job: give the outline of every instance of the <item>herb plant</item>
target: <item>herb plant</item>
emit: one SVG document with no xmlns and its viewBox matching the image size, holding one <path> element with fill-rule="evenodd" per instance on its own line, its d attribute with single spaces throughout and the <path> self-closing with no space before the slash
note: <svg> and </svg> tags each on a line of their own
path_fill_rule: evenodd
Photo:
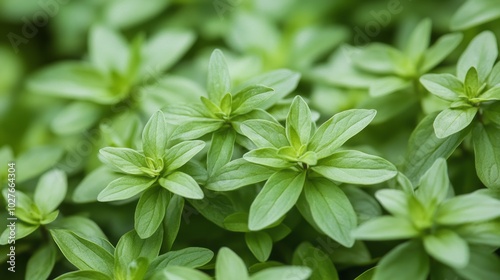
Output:
<svg viewBox="0 0 500 280">
<path fill-rule="evenodd" d="M 500 67 L 499 57 L 500 15 L 498 0 L 434 1 L 261 0 L 167 1 L 115 0 L 104 3 L 97 1 L 0 1 L 0 27 L 5 41 L 0 42 L 0 185 L 2 195 L 0 217 L 5 224 L 0 233 L 0 279 L 59 280 L 281 280 L 401 280 L 480 280 L 500 278 Z"/>
</svg>

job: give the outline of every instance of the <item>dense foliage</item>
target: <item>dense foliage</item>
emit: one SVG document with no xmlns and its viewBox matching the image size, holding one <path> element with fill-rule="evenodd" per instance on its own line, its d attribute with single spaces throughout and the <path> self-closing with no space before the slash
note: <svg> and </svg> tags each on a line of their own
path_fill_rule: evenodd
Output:
<svg viewBox="0 0 500 280">
<path fill-rule="evenodd" d="M 486 280 L 500 278 L 500 66 L 498 58 L 500 31 L 500 3 L 496 0 L 401 1 L 397 0 L 360 1 L 238 0 L 188 1 L 135 0 L 83 1 L 44 0 L 31 1 L 0 0 L 0 76 L 0 181 L 3 197 L 0 218 L 8 225 L 0 232 L 1 279 L 51 279 L 134 280 L 145 279 L 224 280 L 355 279 L 359 280 L 440 279 Z"/>
</svg>

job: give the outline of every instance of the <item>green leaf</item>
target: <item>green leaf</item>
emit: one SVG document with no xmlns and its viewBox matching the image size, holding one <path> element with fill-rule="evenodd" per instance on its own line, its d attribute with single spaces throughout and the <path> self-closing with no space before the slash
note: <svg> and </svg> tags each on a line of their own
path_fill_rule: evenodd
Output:
<svg viewBox="0 0 500 280">
<path fill-rule="evenodd" d="M 16 223 L 16 235 L 15 240 L 18 240 L 23 238 L 29 235 L 39 228 L 40 225 L 36 225 L 28 224 L 23 222 L 20 222 Z M 8 239 L 10 232 L 10 228 L 6 228 L 2 233 L 0 237 L 0 245 L 7 245 L 8 243 Z"/>
<path fill-rule="evenodd" d="M 360 69 L 379 74 L 390 74 L 405 75 L 410 74 L 405 67 L 409 62 L 402 52 L 391 46 L 379 43 L 371 43 L 354 56 L 353 59 L 354 64 Z"/>
<path fill-rule="evenodd" d="M 34 147 L 23 153 L 16 159 L 16 182 L 21 183 L 29 179 L 33 178 L 50 169 L 54 167 L 58 162 L 64 154 L 64 149 L 60 147 L 56 146 L 40 146 L 38 147 Z M 40 161 L 41 157 L 45 160 Z"/>
<path fill-rule="evenodd" d="M 185 164 L 197 154 L 205 147 L 205 142 L 200 140 L 194 140 L 192 141 L 184 141 L 180 143 L 175 145 L 167 150 L 164 159 L 166 167 L 166 172 L 171 172 L 179 168 Z"/>
<path fill-rule="evenodd" d="M 313 271 L 309 279 L 312 280 L 321 280 L 326 279 L 333 280 L 337 280 L 339 279 L 337 271 L 332 261 L 328 255 L 318 248 L 313 246 L 307 242 L 302 242 L 296 249 L 293 255 L 292 265 L 300 265 L 307 266 Z"/>
<path fill-rule="evenodd" d="M 470 28 L 484 23 L 490 21 L 494 20 L 500 17 L 500 8 L 495 0 L 480 0 L 476 1 L 466 1 L 455 13 L 451 19 L 451 28 L 455 30 L 462 30 Z"/>
<path fill-rule="evenodd" d="M 147 178 L 143 177 L 129 176 L 124 176 L 113 181 L 102 191 L 101 191 L 97 197 L 98 201 L 102 202 L 120 200 L 124 200 L 132 197 L 142 192 L 150 187 L 155 181 L 155 179 Z"/>
<path fill-rule="evenodd" d="M 196 139 L 210 133 L 215 132 L 222 127 L 223 127 L 224 123 L 222 120 L 216 120 L 207 118 L 205 119 L 188 121 L 179 125 L 175 130 L 172 138 L 177 139 Z"/>
<path fill-rule="evenodd" d="M 114 254 L 114 265 L 115 271 L 114 276 L 118 278 L 123 277 L 123 279 L 127 279 L 127 274 L 129 267 L 132 263 L 140 258 L 144 258 L 148 262 L 148 266 L 158 255 L 160 250 L 163 237 L 163 231 L 159 230 L 153 235 L 146 239 L 141 239 L 141 238 L 134 229 L 123 235 L 118 242 Z"/>
<path fill-rule="evenodd" d="M 145 158 L 142 154 L 132 149 L 126 148 L 106 147 L 99 150 L 99 156 L 100 160 L 114 170 L 128 174 L 135 175 L 143 175 L 145 174 L 142 168 L 147 166 Z"/>
<path fill-rule="evenodd" d="M 264 120 L 249 120 L 244 122 L 241 126 L 241 130 L 245 136 L 249 138 L 258 148 L 280 148 L 284 146 L 288 146 L 289 144 L 284 127 L 278 123 L 270 121 Z"/>
<path fill-rule="evenodd" d="M 34 195 L 34 201 L 43 216 L 48 214 L 53 211 L 56 210 L 63 200 L 66 195 L 67 187 L 67 182 L 66 175 L 62 170 L 55 169 L 46 173 L 39 179 Z"/>
<path fill-rule="evenodd" d="M 96 271 L 93 271 L 88 270 L 84 271 L 75 271 L 67 273 L 64 274 L 54 279 L 57 280 L 111 280 L 113 279 L 109 276 L 100 272 Z"/>
<path fill-rule="evenodd" d="M 430 47 L 424 54 L 422 63 L 420 67 L 420 73 L 425 73 L 432 69 L 441 63 L 452 51 L 458 47 L 463 38 L 462 33 L 450 33 L 442 36 L 437 40 L 435 44 Z"/>
<path fill-rule="evenodd" d="M 494 220 L 485 222 L 465 224 L 456 228 L 455 231 L 464 239 L 471 244 L 480 244 L 489 245 L 495 247 L 500 246 L 500 239 L 497 237 L 500 236 L 500 220 Z"/>
<path fill-rule="evenodd" d="M 409 217 L 409 208 L 407 194 L 401 190 L 387 189 L 383 189 L 376 192 L 375 195 L 376 198 L 382 205 L 387 211 L 393 215 L 401 217 Z"/>
<path fill-rule="evenodd" d="M 224 193 L 220 193 L 211 191 L 205 191 L 206 194 L 203 199 L 199 200 L 189 200 L 190 203 L 197 211 L 199 213 L 208 220 L 212 222 L 222 228 L 223 228 L 223 222 L 226 217 L 236 211 L 234 204 Z M 184 215 L 183 217 L 186 223 L 190 223 L 190 212 L 188 215 Z M 192 207 L 190 210 L 193 211 Z"/>
<path fill-rule="evenodd" d="M 210 147 L 207 156 L 207 167 L 209 176 L 213 175 L 213 174 L 230 161 L 233 154 L 234 145 L 236 137 L 235 131 L 231 129 L 226 129 L 212 134 L 212 139 Z"/>
<path fill-rule="evenodd" d="M 217 255 L 215 271 L 215 275 L 216 279 L 221 280 L 232 280 L 236 279 L 247 280 L 249 279 L 247 269 L 244 263 L 239 256 L 230 249 L 226 247 L 222 247 L 219 251 Z"/>
<path fill-rule="evenodd" d="M 308 144 L 311 135 L 312 127 L 312 118 L 310 110 L 307 104 L 300 96 L 296 96 L 293 101 L 288 114 L 286 121 L 286 135 L 289 141 L 294 147 L 299 147 Z M 294 139 L 298 136 L 299 143 L 294 143 Z"/>
<path fill-rule="evenodd" d="M 421 177 L 434 163 L 437 158 L 448 158 L 463 140 L 470 131 L 467 129 L 443 139 L 436 138 L 432 124 L 437 113 L 434 113 L 427 116 L 417 125 L 410 138 L 407 151 L 405 157 L 405 162 L 402 169 L 404 174 L 410 179 L 413 185 L 417 185 Z"/>
<path fill-rule="evenodd" d="M 114 257 L 106 250 L 95 243 L 83 238 L 68 230 L 56 229 L 52 229 L 50 232 L 54 240 L 67 260 L 81 270 L 93 270 L 104 273 L 109 276 L 113 276 L 113 269 Z"/>
<path fill-rule="evenodd" d="M 375 274 L 376 267 L 372 267 L 356 277 L 354 280 L 372 280 L 373 278 L 374 272 Z"/>
<path fill-rule="evenodd" d="M 450 185 L 446 164 L 446 160 L 439 158 L 424 174 L 420 180 L 419 186 L 415 193 L 420 202 L 428 207 L 432 207 L 432 208 L 436 205 L 438 205 L 446 199 Z"/>
<path fill-rule="evenodd" d="M 248 213 L 244 212 L 237 212 L 235 213 L 230 215 L 225 218 L 223 224 L 225 229 L 227 229 L 231 231 L 240 232 L 249 232 L 248 225 Z"/>
<path fill-rule="evenodd" d="M 164 115 L 162 111 L 157 111 L 148 121 L 143 131 L 142 138 L 142 145 L 144 152 L 145 156 L 155 159 L 162 159 L 165 154 L 166 147 L 168 139 L 166 134 L 167 126 Z"/>
<path fill-rule="evenodd" d="M 260 230 L 270 225 L 278 220 L 290 210 L 294 206 L 300 195 L 305 181 L 306 173 L 289 170 L 282 170 L 272 175 L 268 180 L 253 202 L 250 208 L 249 223 L 249 230 Z"/>
<path fill-rule="evenodd" d="M 330 237 L 344 246 L 350 247 L 355 243 L 351 233 L 357 224 L 356 215 L 352 206 L 347 197 L 341 189 L 330 181 L 323 179 L 316 180 L 307 182 L 305 188 L 305 196 L 309 206 L 312 216 L 318 227 Z"/>
<path fill-rule="evenodd" d="M 497 62 L 493 68 L 488 78 L 487 84 L 491 86 L 495 86 L 499 84 L 500 84 L 500 62 Z"/>
<path fill-rule="evenodd" d="M 464 86 L 466 89 L 466 94 L 469 98 L 476 97 L 477 97 L 478 93 L 478 89 L 479 90 L 481 85 L 479 81 L 478 74 L 476 68 L 472 67 L 467 71 L 464 82 Z"/>
<path fill-rule="evenodd" d="M 328 157 L 318 161 L 318 165 L 311 168 L 314 171 L 329 179 L 340 182 L 366 185 L 380 183 L 389 180 L 397 175 L 397 171 L 394 165 L 382 158 L 375 156 L 352 150 L 346 150 L 337 152 Z"/>
<path fill-rule="evenodd" d="M 92 65 L 82 62 L 64 62 L 45 68 L 31 77 L 27 83 L 28 90 L 35 93 L 43 95 L 70 99 L 91 101 L 100 104 L 113 104 L 119 101 L 124 92 L 111 92 L 111 82 L 107 76 Z"/>
<path fill-rule="evenodd" d="M 179 195 L 186 198 L 197 199 L 203 199 L 204 195 L 202 190 L 198 184 L 192 177 L 187 174 L 182 172 L 177 171 L 170 174 L 165 178 L 160 178 L 159 182 L 161 186 L 175 194 Z"/>
<path fill-rule="evenodd" d="M 289 167 L 293 165 L 289 160 L 284 159 L 278 154 L 278 150 L 275 148 L 260 148 L 248 152 L 242 157 L 249 162 L 274 168 L 280 168 L 280 169 Z"/>
<path fill-rule="evenodd" d="M 433 125 L 437 138 L 445 138 L 460 131 L 464 129 L 472 122 L 478 111 L 478 107 L 467 107 L 463 108 L 452 108 L 446 109 L 439 113 L 434 121 Z"/>
<path fill-rule="evenodd" d="M 439 261 L 454 268 L 464 268 L 467 264 L 469 260 L 469 249 L 467 243 L 459 235 L 452 231 L 447 229 L 441 229 L 435 233 L 424 237 L 423 242 L 425 249 L 430 255 Z"/>
<path fill-rule="evenodd" d="M 360 225 L 355 231 L 354 235 L 357 239 L 366 240 L 386 240 L 403 239 L 407 239 L 419 236 L 420 232 L 416 229 L 410 221 L 404 218 L 388 216 L 383 216 L 372 219 Z"/>
<path fill-rule="evenodd" d="M 223 96 L 230 91 L 231 85 L 231 79 L 229 74 L 228 67 L 225 61 L 223 53 L 218 48 L 212 52 L 209 63 L 208 69 L 207 86 L 208 96 L 211 101 L 217 104 L 219 104 Z"/>
<path fill-rule="evenodd" d="M 454 76 L 450 74 L 429 74 L 423 75 L 420 79 L 421 84 L 431 93 L 436 96 L 447 101 L 454 101 L 458 100 L 458 96 L 463 93 L 463 83 Z"/>
<path fill-rule="evenodd" d="M 141 76 L 153 75 L 156 73 L 150 73 L 153 71 L 160 73 L 168 69 L 176 63 L 185 54 L 195 41 L 196 36 L 191 30 L 165 30 L 157 33 L 147 41 L 141 49 L 141 55 L 142 63 L 140 71 Z M 141 10 L 145 7 L 141 6 Z"/>
<path fill-rule="evenodd" d="M 470 247 L 470 258 L 469 262 L 466 267 L 455 270 L 458 274 L 466 279 L 476 280 L 491 279 L 495 279 L 500 273 L 500 259 L 496 255 L 485 249 L 481 247 Z"/>
<path fill-rule="evenodd" d="M 173 195 L 170 200 L 167 207 L 164 221 L 165 233 L 165 243 L 168 250 L 171 250 L 173 244 L 178 234 L 183 213 L 184 207 L 184 202 L 185 202 L 183 197 L 177 195 Z"/>
<path fill-rule="evenodd" d="M 496 189 L 500 189 L 500 132 L 498 128 L 491 126 L 483 126 L 481 123 L 475 126 L 473 133 L 473 137 L 476 171 L 478 176 L 485 185 L 489 188 Z"/>
<path fill-rule="evenodd" d="M 48 226 L 49 229 L 67 229 L 99 245 L 107 250 L 112 253 L 114 252 L 113 246 L 107 241 L 107 237 L 95 222 L 87 218 L 80 216 L 68 216 L 58 220 Z"/>
<path fill-rule="evenodd" d="M 483 100 L 493 101 L 494 100 L 500 100 L 500 85 L 497 84 L 497 86 L 495 86 L 489 89 L 485 92 L 480 95 L 478 99 L 482 101 Z"/>
<path fill-rule="evenodd" d="M 164 218 L 169 199 L 169 194 L 164 188 L 155 187 L 147 190 L 142 194 L 139 200 L 135 211 L 134 222 L 134 227 L 136 230 L 138 235 L 143 239 L 148 238 L 157 232 Z"/>
<path fill-rule="evenodd" d="M 122 175 L 113 172 L 105 166 L 102 166 L 88 173 L 83 179 L 76 187 L 72 195 L 72 200 L 77 203 L 84 203 L 93 202 L 97 201 L 98 194 L 110 183 L 114 180 L 118 179 Z"/>
<path fill-rule="evenodd" d="M 498 55 L 498 49 L 495 35 L 490 31 L 483 31 L 473 39 L 459 59 L 457 65 L 457 77 L 463 82 L 467 73 L 472 66 L 477 70 L 480 83 L 485 82 L 493 67 Z"/>
<path fill-rule="evenodd" d="M 382 258 L 375 270 L 373 280 L 385 280 L 400 279 L 404 275 L 411 275 L 413 280 L 426 280 L 429 273 L 429 259 L 418 241 L 409 241 L 398 246 Z"/>
<path fill-rule="evenodd" d="M 107 27 L 98 25 L 91 28 L 89 34 L 89 56 L 92 63 L 94 65 L 103 73 L 110 74 L 114 72 L 123 75 L 127 72 L 130 59 L 130 53 L 128 44 L 124 37 L 117 32 Z"/>
<path fill-rule="evenodd" d="M 485 195 L 472 193 L 470 194 L 457 196 L 442 203 L 439 208 L 435 218 L 438 223 L 448 225 L 455 225 L 474 222 L 478 222 L 490 220 L 500 217 L 500 201 Z"/>
<path fill-rule="evenodd" d="M 170 266 L 157 273 L 150 280 L 166 280 L 164 279 L 171 280 L 211 280 L 212 278 L 205 274 L 195 269 L 178 266 Z"/>
<path fill-rule="evenodd" d="M 63 108 L 51 122 L 51 128 L 55 133 L 60 134 L 73 134 L 84 131 L 90 128 L 98 122 L 102 115 L 102 107 L 93 103 L 81 101 L 76 101 Z"/>
<path fill-rule="evenodd" d="M 248 185 L 254 184 L 266 180 L 276 171 L 267 167 L 251 163 L 242 158 L 231 161 L 225 165 L 212 176 L 209 177 L 206 187 L 208 189 L 218 191 L 230 191 Z"/>
<path fill-rule="evenodd" d="M 47 279 L 51 273 L 53 268 L 56 261 L 56 256 L 57 252 L 55 247 L 53 243 L 49 243 L 40 247 L 33 253 L 28 262 L 26 266 L 26 279 Z"/>
<path fill-rule="evenodd" d="M 395 76 L 389 76 L 383 77 L 378 79 L 372 83 L 369 88 L 369 92 L 370 96 L 374 97 L 378 97 L 390 94 L 403 89 L 407 88 L 411 86 L 411 81 Z"/>
<path fill-rule="evenodd" d="M 271 237 L 265 232 L 259 231 L 261 232 L 249 232 L 245 233 L 245 240 L 248 247 L 252 253 L 257 259 L 257 260 L 261 262 L 265 262 L 269 257 L 271 253 L 273 246 L 273 241 Z"/>
<path fill-rule="evenodd" d="M 332 154 L 348 140 L 358 133 L 363 129 L 372 121 L 376 114 L 376 110 L 352 109 L 338 113 L 321 125 L 313 136 L 308 146 L 308 150 L 316 152 L 318 158 L 323 158 Z"/>
<path fill-rule="evenodd" d="M 272 267 L 258 272 L 254 274 L 249 278 L 252 280 L 286 280 L 291 279 L 304 280 L 308 279 L 311 274 L 311 270 L 307 267 L 293 266 L 284 266 L 280 267 Z"/>
<path fill-rule="evenodd" d="M 264 85 L 273 89 L 274 93 L 266 102 L 261 104 L 261 109 L 268 109 L 274 105 L 281 100 L 295 89 L 300 79 L 300 73 L 296 72 L 286 69 L 279 69 L 258 75 L 237 86 L 234 91 L 238 92 L 242 90 L 247 87 L 254 85 Z"/>
<path fill-rule="evenodd" d="M 266 86 L 260 85 L 253 85 L 255 86 L 250 86 L 240 91 L 235 94 L 232 103 L 232 111 L 233 115 L 245 114 L 255 109 L 259 108 L 263 104 L 274 94 L 274 90 Z"/>
<path fill-rule="evenodd" d="M 404 51 L 407 56 L 415 63 L 419 63 L 420 60 L 429 46 L 431 36 L 432 28 L 432 21 L 428 18 L 421 20 L 415 28 L 410 34 L 409 38 L 405 45 L 405 49 Z"/>
<path fill-rule="evenodd" d="M 189 247 L 180 250 L 174 251 L 170 251 L 157 257 L 151 264 L 148 271 L 147 276 L 166 267 L 175 266 L 181 266 L 191 268 L 195 268 L 200 267 L 206 264 L 212 260 L 214 253 L 210 250 L 205 248 L 195 247 Z"/>
</svg>

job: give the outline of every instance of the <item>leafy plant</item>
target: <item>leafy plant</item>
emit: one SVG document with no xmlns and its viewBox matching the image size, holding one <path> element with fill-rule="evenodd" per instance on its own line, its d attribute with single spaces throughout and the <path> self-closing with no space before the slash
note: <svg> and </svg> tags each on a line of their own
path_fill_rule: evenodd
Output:
<svg viewBox="0 0 500 280">
<path fill-rule="evenodd" d="M 431 266 L 430 257 L 438 262 L 451 268 L 458 274 L 470 279 L 483 279 L 488 273 L 492 278 L 498 271 L 496 265 L 499 261 L 492 256 L 485 256 L 479 253 L 481 246 L 498 246 L 497 230 L 500 214 L 500 204 L 498 200 L 479 193 L 474 193 L 452 197 L 445 159 L 438 159 L 422 177 L 418 186 L 414 187 L 404 176 L 401 180 L 403 190 L 393 189 L 379 190 L 375 195 L 377 199 L 391 215 L 379 217 L 360 225 L 355 234 L 356 238 L 364 240 L 373 240 L 412 239 L 401 244 L 380 260 L 372 279 L 392 279 L 404 273 L 409 273 L 416 279 L 427 279 L 429 273 L 433 275 L 441 275 L 443 268 L 439 265 Z"/>
<path fill-rule="evenodd" d="M 498 61 L 499 11 L 497 0 L 461 1 L 304 1 L 220 0 L 208 1 L 116 0 L 110 1 L 0 1 L 0 28 L 5 40 L 0 45 L 0 186 L 2 194 L 0 217 L 6 224 L 0 235 L 0 279 L 199 280 L 353 279 L 357 280 L 444 279 L 469 280 L 497 279 L 500 271 L 500 65 Z"/>
</svg>

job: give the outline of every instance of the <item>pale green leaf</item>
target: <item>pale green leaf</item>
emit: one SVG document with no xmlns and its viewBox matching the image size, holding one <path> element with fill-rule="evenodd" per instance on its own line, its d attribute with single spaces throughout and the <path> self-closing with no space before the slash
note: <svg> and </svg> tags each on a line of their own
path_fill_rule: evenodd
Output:
<svg viewBox="0 0 500 280">
<path fill-rule="evenodd" d="M 211 175 L 205 188 L 218 191 L 227 191 L 237 189 L 244 186 L 249 185 L 263 181 L 269 178 L 276 171 L 265 166 L 258 165 L 247 161 L 244 159 L 237 159 L 230 162 L 219 170 L 212 176 Z"/>
<path fill-rule="evenodd" d="M 311 112 L 307 104 L 300 96 L 296 96 L 293 101 L 288 114 L 286 121 L 286 135 L 289 141 L 294 147 L 296 146 L 300 147 L 300 146 L 308 143 L 311 135 L 312 127 L 312 119 Z M 299 143 L 294 143 L 293 138 L 294 140 L 297 136 Z"/>
<path fill-rule="evenodd" d="M 164 189 L 159 187 L 155 187 L 147 190 L 142 194 L 139 200 L 135 211 L 134 222 L 134 227 L 139 237 L 143 239 L 151 237 L 159 228 L 164 218 L 169 199 L 169 193 Z"/>
<path fill-rule="evenodd" d="M 417 237 L 420 233 L 413 225 L 410 221 L 404 218 L 388 216 L 382 216 L 368 221 L 362 224 L 355 230 L 354 235 L 357 239 L 366 240 L 383 240 L 406 239 Z"/>
<path fill-rule="evenodd" d="M 245 136 L 249 138 L 258 148 L 279 148 L 290 145 L 286 136 L 285 129 L 278 123 L 270 121 L 264 120 L 246 120 L 241 126 L 241 130 Z"/>
<path fill-rule="evenodd" d="M 166 167 L 166 171 L 169 172 L 173 171 L 179 168 L 185 164 L 197 154 L 205 147 L 205 142 L 200 140 L 195 140 L 191 141 L 184 141 L 179 143 L 168 149 L 167 149 L 164 160 Z"/>
<path fill-rule="evenodd" d="M 500 132 L 498 128 L 493 126 L 483 126 L 482 124 L 478 124 L 473 131 L 473 139 L 475 158 L 475 163 L 477 175 L 486 186 L 493 189 L 500 189 Z"/>
<path fill-rule="evenodd" d="M 167 207 L 164 221 L 165 241 L 166 246 L 170 251 L 174 243 L 179 231 L 182 217 L 184 208 L 184 204 L 185 202 L 183 197 L 176 195 L 172 195 Z"/>
<path fill-rule="evenodd" d="M 141 167 L 145 167 L 147 166 L 145 158 L 142 154 L 132 149 L 128 148 L 106 147 L 99 150 L 99 157 L 101 161 L 114 170 L 133 175 L 141 175 L 145 174 Z"/>
<path fill-rule="evenodd" d="M 260 230 L 270 225 L 278 220 L 290 210 L 294 206 L 300 195 L 305 181 L 306 173 L 289 170 L 282 170 L 272 175 L 268 180 L 253 202 L 250 208 L 249 223 L 250 230 Z"/>
<path fill-rule="evenodd" d="M 363 129 L 372 121 L 376 114 L 376 110 L 355 109 L 347 110 L 334 115 L 334 116 L 321 125 L 313 136 L 308 146 L 308 149 L 316 152 L 318 158 L 323 158 L 332 154 L 348 140 Z"/>
<path fill-rule="evenodd" d="M 153 159 L 162 159 L 165 154 L 168 138 L 166 133 L 167 129 L 167 124 L 164 115 L 162 111 L 157 111 L 148 121 L 143 131 L 142 136 L 142 144 L 144 155 Z"/>
<path fill-rule="evenodd" d="M 325 279 L 334 280 L 338 280 L 339 278 L 337 271 L 332 261 L 328 255 L 320 249 L 313 246 L 307 242 L 302 242 L 296 249 L 293 255 L 292 265 L 300 265 L 307 266 L 313 271 L 309 279 L 312 280 L 321 280 Z"/>
<path fill-rule="evenodd" d="M 217 49 L 212 52 L 210 59 L 208 68 L 207 87 L 208 95 L 210 100 L 218 104 L 224 95 L 230 91 L 231 85 L 231 79 L 229 74 L 228 67 L 225 61 L 223 53 Z"/>
<path fill-rule="evenodd" d="M 236 135 L 235 131 L 231 129 L 225 129 L 212 134 L 212 139 L 210 147 L 207 156 L 207 167 L 209 176 L 213 175 L 217 171 L 223 166 L 229 162 L 232 158 Z"/>
<path fill-rule="evenodd" d="M 104 73 L 109 74 L 113 72 L 125 75 L 128 70 L 130 59 L 130 53 L 128 44 L 126 40 L 122 35 L 108 27 L 100 25 L 98 25 L 91 28 L 89 34 L 89 56 L 91 61 L 98 69 Z"/>
<path fill-rule="evenodd" d="M 340 182 L 367 185 L 374 184 L 386 181 L 396 176 L 397 172 L 396 168 L 393 164 L 386 160 L 377 156 L 370 155 L 360 152 L 351 150 L 337 152 L 326 158 L 319 160 L 317 166 L 310 168 L 314 171 L 329 179 Z"/>
<path fill-rule="evenodd" d="M 114 257 L 106 250 L 95 243 L 79 236 L 71 231 L 59 229 L 52 229 L 50 232 L 54 240 L 67 260 L 81 270 L 93 270 L 104 273 L 109 276 L 113 276 L 113 269 Z"/>
<path fill-rule="evenodd" d="M 425 73 L 432 69 L 438 65 L 459 45 L 463 38 L 463 35 L 460 33 L 450 33 L 442 36 L 425 52 L 422 63 L 420 67 L 420 72 Z"/>
<path fill-rule="evenodd" d="M 239 256 L 230 249 L 226 247 L 222 247 L 219 251 L 217 255 L 215 271 L 215 275 L 216 279 L 221 280 L 232 280 L 236 279 L 241 280 L 249 280 L 247 269 L 243 261 Z"/>
<path fill-rule="evenodd" d="M 57 253 L 56 249 L 53 243 L 39 247 L 34 253 L 33 253 L 28 262 L 26 266 L 26 279 L 47 279 L 51 273 L 53 268 L 56 261 L 56 257 Z"/>
<path fill-rule="evenodd" d="M 130 198 L 142 192 L 150 187 L 155 181 L 154 179 L 144 177 L 130 176 L 124 176 L 113 181 L 102 191 L 98 195 L 97 199 L 102 202 L 109 201 L 122 200 Z"/>
<path fill-rule="evenodd" d="M 311 270 L 307 267 L 295 266 L 283 266 L 279 267 L 271 267 L 258 272 L 254 274 L 250 278 L 250 280 L 287 280 L 291 279 L 304 280 L 308 279 L 311 274 Z"/>
<path fill-rule="evenodd" d="M 351 234 L 355 227 L 357 222 L 356 215 L 352 206 L 347 197 L 341 189 L 330 181 L 323 179 L 318 179 L 313 181 L 307 181 L 305 188 L 305 196 L 311 212 L 312 217 L 320 229 L 330 237 L 344 246 L 351 247 L 354 243 L 354 239 Z"/>
<path fill-rule="evenodd" d="M 439 261 L 454 268 L 464 268 L 467 264 L 469 260 L 469 248 L 466 241 L 453 231 L 445 229 L 441 229 L 433 234 L 425 236 L 423 239 L 423 243 L 426 251 L 433 257 Z"/>
<path fill-rule="evenodd" d="M 34 203 L 35 203 L 43 216 L 57 209 L 64 199 L 66 195 L 67 187 L 67 180 L 66 175 L 63 171 L 56 169 L 48 172 L 41 176 L 36 187 L 34 195 Z"/>
<path fill-rule="evenodd" d="M 461 195 L 448 200 L 441 204 L 435 218 L 438 223 L 448 225 L 457 225 L 466 223 L 486 221 L 500 217 L 500 201 L 485 195 L 472 193 L 465 195 Z"/>
<path fill-rule="evenodd" d="M 260 85 L 256 85 L 254 86 L 250 86 L 240 91 L 235 94 L 232 103 L 232 113 L 235 115 L 241 114 L 245 114 L 255 109 L 260 108 L 262 104 L 266 103 L 267 100 L 274 94 L 274 90 L 266 86 Z"/>
<path fill-rule="evenodd" d="M 428 18 L 420 21 L 410 34 L 409 38 L 405 45 L 405 53 L 414 63 L 418 63 L 423 56 L 425 52 L 429 46 L 431 36 L 432 28 L 432 21 Z"/>
<path fill-rule="evenodd" d="M 483 31 L 474 38 L 460 57 L 457 66 L 457 77 L 462 81 L 464 81 L 466 74 L 471 67 L 475 67 L 478 73 L 480 83 L 485 82 L 491 72 L 498 55 L 498 48 L 495 35 L 490 31 Z"/>
<path fill-rule="evenodd" d="M 258 232 L 249 232 L 245 233 L 245 240 L 248 247 L 252 253 L 257 259 L 258 261 L 263 262 L 267 261 L 271 253 L 273 246 L 273 241 L 271 237 L 266 232 L 260 231 Z"/>
<path fill-rule="evenodd" d="M 479 108 L 475 107 L 466 107 L 464 108 L 452 108 L 446 109 L 439 113 L 434 121 L 433 125 L 435 133 L 438 138 L 445 138 L 462 130 L 466 128 L 473 120 Z"/>
<path fill-rule="evenodd" d="M 420 81 L 425 88 L 431 93 L 436 96 L 447 101 L 454 101 L 458 100 L 458 96 L 463 93 L 463 83 L 454 76 L 450 74 L 426 74 L 421 77 Z"/>
<path fill-rule="evenodd" d="M 406 275 L 411 275 L 412 280 L 426 280 L 429 272 L 429 259 L 422 247 L 419 241 L 409 241 L 398 246 L 382 258 L 375 270 L 373 280 L 395 280 L 400 279 Z"/>
<path fill-rule="evenodd" d="M 198 184 L 192 177 L 187 174 L 182 172 L 177 171 L 170 174 L 166 177 L 159 180 L 160 185 L 171 192 L 186 198 L 197 199 L 201 199 L 204 197 L 204 193 Z"/>
<path fill-rule="evenodd" d="M 447 169 L 446 162 L 443 158 L 439 158 L 423 175 L 420 180 L 419 186 L 415 193 L 420 202 L 428 207 L 432 207 L 439 204 L 444 201 L 448 193 L 450 185 Z"/>
</svg>

